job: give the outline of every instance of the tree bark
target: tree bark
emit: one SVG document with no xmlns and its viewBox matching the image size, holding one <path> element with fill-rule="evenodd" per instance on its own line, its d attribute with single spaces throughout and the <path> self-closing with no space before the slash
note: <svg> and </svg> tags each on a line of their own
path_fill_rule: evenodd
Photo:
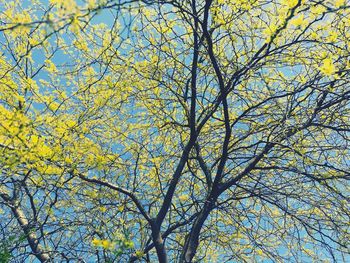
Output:
<svg viewBox="0 0 350 263">
<path fill-rule="evenodd" d="M 160 232 L 160 225 L 156 223 L 158 222 L 155 220 L 154 220 L 151 225 L 152 234 L 152 238 L 154 245 L 156 249 L 158 259 L 159 263 L 168 263 L 168 261 L 165 247 L 164 242 L 162 236 Z"/>
<path fill-rule="evenodd" d="M 44 248 L 39 244 L 39 242 L 38 238 L 35 233 L 32 230 L 28 220 L 23 211 L 9 195 L 5 193 L 0 192 L 0 196 L 7 204 L 8 202 L 8 206 L 12 211 L 12 212 L 21 228 L 24 233 L 30 247 L 35 257 L 41 262 L 51 262 L 51 258 L 48 252 L 45 252 Z"/>
<path fill-rule="evenodd" d="M 49 262 L 51 261 L 49 253 L 45 252 L 44 248 L 40 245 L 38 239 L 36 235 L 32 230 L 30 226 L 29 222 L 24 213 L 19 207 L 13 206 L 11 209 L 16 219 L 23 231 L 26 236 L 26 238 L 31 249 L 33 253 L 40 262 Z"/>
<path fill-rule="evenodd" d="M 181 263 L 188 263 L 192 262 L 194 255 L 196 254 L 199 243 L 199 239 L 200 233 L 204 223 L 213 207 L 215 202 L 215 198 L 210 198 L 212 199 L 207 200 L 200 213 L 194 223 L 190 232 L 185 241 L 180 260 Z"/>
</svg>

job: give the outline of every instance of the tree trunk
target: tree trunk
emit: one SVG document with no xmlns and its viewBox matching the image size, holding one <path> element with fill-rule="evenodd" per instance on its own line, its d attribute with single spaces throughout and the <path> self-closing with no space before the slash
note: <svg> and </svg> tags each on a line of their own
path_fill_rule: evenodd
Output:
<svg viewBox="0 0 350 263">
<path fill-rule="evenodd" d="M 185 241 L 185 242 L 181 256 L 180 261 L 182 263 L 190 263 L 195 255 L 199 244 L 199 238 L 200 232 L 204 223 L 213 207 L 215 200 L 211 199 L 207 201 L 206 202 L 200 213 L 194 223 L 190 232 Z"/>
<path fill-rule="evenodd" d="M 168 263 L 168 261 L 164 243 L 163 239 L 160 232 L 160 227 L 157 223 L 156 220 L 154 220 L 151 226 L 152 234 L 152 238 L 154 245 L 156 249 L 157 254 L 159 263 Z"/>
<path fill-rule="evenodd" d="M 23 231 L 25 234 L 30 247 L 33 253 L 40 262 L 50 262 L 50 257 L 48 253 L 44 251 L 44 249 L 39 243 L 38 239 L 36 235 L 32 230 L 26 217 L 24 213 L 19 207 L 13 206 L 11 209 Z"/>
</svg>

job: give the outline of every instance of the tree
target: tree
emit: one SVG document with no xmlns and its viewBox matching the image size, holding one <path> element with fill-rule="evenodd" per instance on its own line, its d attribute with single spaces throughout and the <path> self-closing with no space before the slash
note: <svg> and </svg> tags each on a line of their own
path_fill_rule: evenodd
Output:
<svg viewBox="0 0 350 263">
<path fill-rule="evenodd" d="M 0 69 L 0 151 L 1 254 L 4 261 L 23 262 L 35 259 L 45 262 L 260 262 L 267 260 L 275 262 L 345 262 L 349 259 L 350 221 L 349 205 L 350 57 L 350 3 L 346 0 L 327 1 L 311 0 L 158 0 L 91 0 L 87 1 L 61 0 L 1 2 L 0 13 L 1 50 Z"/>
</svg>

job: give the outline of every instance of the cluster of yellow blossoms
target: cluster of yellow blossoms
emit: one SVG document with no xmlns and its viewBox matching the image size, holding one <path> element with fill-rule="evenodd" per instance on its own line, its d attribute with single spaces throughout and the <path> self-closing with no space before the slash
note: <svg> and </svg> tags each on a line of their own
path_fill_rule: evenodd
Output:
<svg viewBox="0 0 350 263">
<path fill-rule="evenodd" d="M 97 247 L 101 247 L 105 249 L 110 250 L 115 248 L 116 243 L 106 239 L 102 239 L 102 240 L 94 238 L 92 241 L 92 244 Z"/>
</svg>

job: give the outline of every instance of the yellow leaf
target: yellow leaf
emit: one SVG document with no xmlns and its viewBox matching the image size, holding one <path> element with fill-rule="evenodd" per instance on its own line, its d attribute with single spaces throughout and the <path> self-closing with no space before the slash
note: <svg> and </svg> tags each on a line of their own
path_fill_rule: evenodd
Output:
<svg viewBox="0 0 350 263">
<path fill-rule="evenodd" d="M 333 63 L 332 59 L 328 58 L 323 61 L 323 65 L 319 68 L 320 72 L 327 76 L 331 76 L 332 75 L 336 72 L 336 68 Z"/>
</svg>

